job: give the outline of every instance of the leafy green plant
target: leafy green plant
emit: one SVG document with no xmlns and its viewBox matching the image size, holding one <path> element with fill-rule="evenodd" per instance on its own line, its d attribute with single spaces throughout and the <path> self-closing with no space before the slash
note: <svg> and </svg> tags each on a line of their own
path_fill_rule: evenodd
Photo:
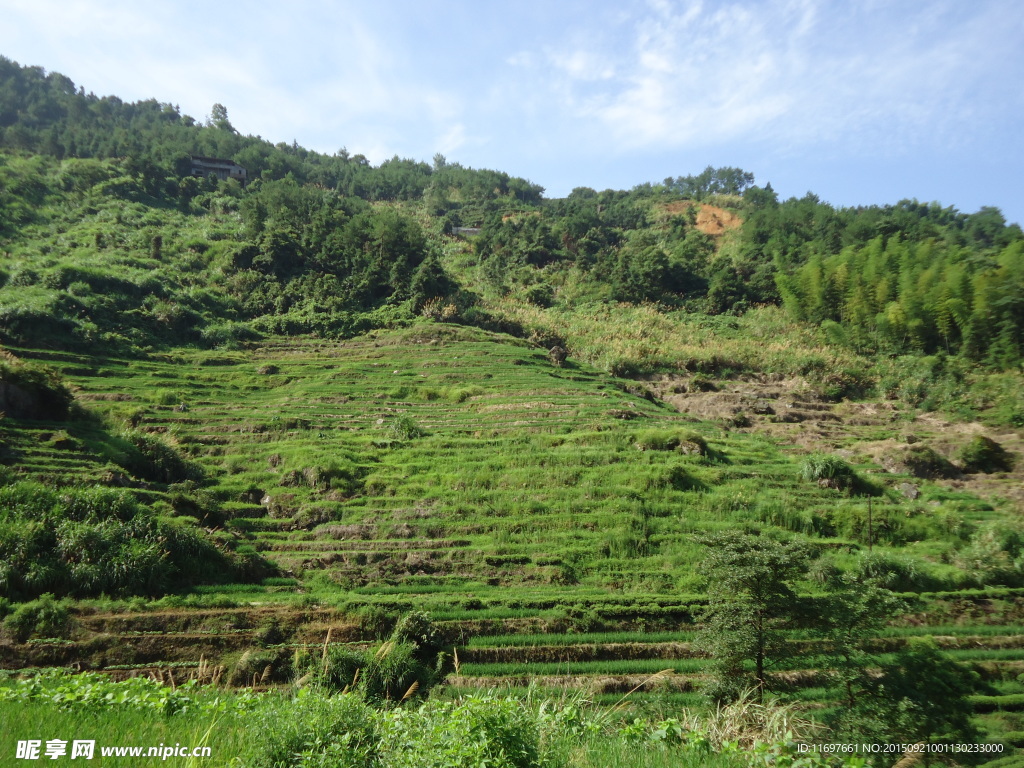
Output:
<svg viewBox="0 0 1024 768">
<path fill-rule="evenodd" d="M 982 435 L 977 435 L 959 451 L 959 458 L 966 471 L 991 473 L 996 472 L 1008 472 L 1012 470 L 1014 463 L 1013 456 L 1001 445 L 992 439 Z"/>
<path fill-rule="evenodd" d="M 808 481 L 817 482 L 820 486 L 842 490 L 849 490 L 855 486 L 858 479 L 855 472 L 847 463 L 836 455 L 816 453 L 809 456 L 805 459 L 800 469 L 801 476 Z"/>
<path fill-rule="evenodd" d="M 107 710 L 133 710 L 163 716 L 191 713 L 213 716 L 226 712 L 245 712 L 253 709 L 260 699 L 251 692 L 241 692 L 226 696 L 207 696 L 194 678 L 177 687 L 166 686 L 148 677 L 134 677 L 121 681 L 116 681 L 103 674 L 88 672 L 73 674 L 65 669 L 51 669 L 19 679 L 14 685 L 0 686 L 0 702 L 42 702 L 63 710 L 97 713 Z"/>
<path fill-rule="evenodd" d="M 60 638 L 68 636 L 73 626 L 68 603 L 64 601 L 58 601 L 53 594 L 47 593 L 35 600 L 18 605 L 4 620 L 4 627 L 20 642 L 24 642 L 31 637 L 46 638 Z"/>
<path fill-rule="evenodd" d="M 350 694 L 327 697 L 308 690 L 299 690 L 294 697 L 274 699 L 249 716 L 252 738 L 244 764 L 259 768 L 281 768 L 285 766 L 336 766 L 340 768 L 369 768 L 376 765 L 380 739 L 373 713 L 360 697 Z"/>
<path fill-rule="evenodd" d="M 69 417 L 74 397 L 63 378 L 56 372 L 44 366 L 21 362 L 9 356 L 5 359 L 0 359 L 0 411 L 13 418 L 54 421 Z"/>
<path fill-rule="evenodd" d="M 417 424 L 411 416 L 403 414 L 390 422 L 389 429 L 397 439 L 406 440 L 412 440 L 423 436 L 427 434 L 425 430 Z"/>
</svg>

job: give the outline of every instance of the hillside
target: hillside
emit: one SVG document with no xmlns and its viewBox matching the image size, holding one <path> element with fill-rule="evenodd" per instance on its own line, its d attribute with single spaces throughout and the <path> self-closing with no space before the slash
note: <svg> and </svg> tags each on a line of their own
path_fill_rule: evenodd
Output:
<svg viewBox="0 0 1024 768">
<path fill-rule="evenodd" d="M 554 201 L 528 181 L 435 158 L 432 165 L 396 158 L 377 167 L 344 152 L 330 157 L 237 134 L 223 109 L 205 126 L 156 101 L 131 104 L 85 94 L 63 76 L 0 60 L 0 588 L 0 666 L 6 670 L 70 665 L 119 677 L 147 674 L 268 689 L 303 677 L 305 655 L 366 652 L 412 611 L 426 611 L 453 665 L 444 668 L 442 697 L 486 687 L 575 689 L 610 705 L 630 691 L 639 713 L 698 704 L 723 663 L 704 635 L 714 622 L 713 552 L 743 534 L 790 550 L 786 588 L 806 612 L 862 614 L 844 647 L 830 618 L 779 617 L 780 654 L 770 676 L 776 691 L 835 724 L 855 683 L 869 699 L 876 679 L 902 670 L 923 636 L 950 668 L 971 676 L 976 736 L 1012 748 L 1020 744 L 1024 607 L 1024 378 L 1024 234 L 991 207 L 972 214 L 914 201 L 838 210 L 812 196 L 784 201 L 740 169 L 720 168 L 623 191 L 581 189 Z M 248 184 L 190 177 L 188 155 L 227 157 L 248 169 Z M 851 594 L 877 594 L 900 609 L 850 608 Z M 729 674 L 765 683 L 748 657 Z M 857 661 L 837 668 L 836 647 Z"/>
</svg>

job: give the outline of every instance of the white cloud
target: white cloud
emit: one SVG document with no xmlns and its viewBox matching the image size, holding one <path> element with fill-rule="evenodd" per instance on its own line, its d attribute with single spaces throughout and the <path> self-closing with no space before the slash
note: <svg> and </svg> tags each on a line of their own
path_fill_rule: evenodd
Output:
<svg viewBox="0 0 1024 768">
<path fill-rule="evenodd" d="M 1020 60 L 1014 35 L 1007 32 L 1006 3 L 996 1 L 973 9 L 966 19 L 960 6 L 951 3 L 920 7 L 916 4 L 854 5 L 844 11 L 823 0 L 779 0 L 673 4 L 667 0 L 649 0 L 650 12 L 632 22 L 627 45 L 615 50 L 603 42 L 551 57 L 561 78 L 550 87 L 581 118 L 595 120 L 607 128 L 623 149 L 709 146 L 737 140 L 769 143 L 781 149 L 841 141 L 882 151 L 921 142 L 954 141 L 972 129 L 975 116 L 958 106 L 988 73 L 998 68 L 998 57 Z M 1009 21 L 1019 32 L 1021 21 Z"/>
<path fill-rule="evenodd" d="M 443 154 L 447 155 L 456 151 L 467 143 L 467 133 L 466 126 L 461 123 L 457 123 L 451 126 L 436 139 L 437 151 Z"/>
<path fill-rule="evenodd" d="M 536 57 L 531 51 L 518 51 L 505 58 L 505 64 L 514 67 L 531 67 L 535 65 Z"/>
<path fill-rule="evenodd" d="M 572 79 L 585 81 L 608 80 L 614 76 L 614 68 L 604 61 L 602 57 L 591 51 L 577 49 L 570 52 L 556 51 L 550 53 L 549 58 L 553 65 L 564 72 Z"/>
</svg>

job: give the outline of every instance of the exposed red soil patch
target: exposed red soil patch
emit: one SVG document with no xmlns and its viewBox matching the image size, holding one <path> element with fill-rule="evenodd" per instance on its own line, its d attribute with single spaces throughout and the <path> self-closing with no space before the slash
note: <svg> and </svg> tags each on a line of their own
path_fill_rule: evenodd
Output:
<svg viewBox="0 0 1024 768">
<path fill-rule="evenodd" d="M 670 203 L 662 208 L 668 213 L 676 215 L 685 213 L 690 208 L 696 208 L 697 212 L 695 225 L 699 231 L 711 236 L 719 236 L 730 230 L 738 228 L 742 223 L 742 219 L 735 213 L 726 209 L 706 204 L 701 204 L 694 201 L 683 200 Z"/>
</svg>

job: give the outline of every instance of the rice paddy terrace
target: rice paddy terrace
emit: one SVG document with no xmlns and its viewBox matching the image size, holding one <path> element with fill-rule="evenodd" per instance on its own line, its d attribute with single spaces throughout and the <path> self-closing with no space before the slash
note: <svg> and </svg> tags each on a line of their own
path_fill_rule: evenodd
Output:
<svg viewBox="0 0 1024 768">
<path fill-rule="evenodd" d="M 8 644 L 2 651 L 5 667 L 75 664 L 119 674 L 214 677 L 243 685 L 285 682 L 295 652 L 334 643 L 370 643 L 403 611 L 422 608 L 439 621 L 458 650 L 450 686 L 580 686 L 611 702 L 641 684 L 672 700 L 692 701 L 708 662 L 693 649 L 694 611 L 701 603 L 698 534 L 728 529 L 789 531 L 807 537 L 843 567 L 866 548 L 912 564 L 912 612 L 895 620 L 879 642 L 894 650 L 910 636 L 930 635 L 956 659 L 976 666 L 1001 694 L 977 704 L 984 726 L 997 733 L 1024 731 L 1018 694 L 1024 693 L 1024 590 L 974 584 L 963 552 L 972 532 L 992 523 L 1020 525 L 1012 475 L 993 479 L 985 498 L 953 483 L 883 468 L 879 454 L 857 448 L 914 433 L 914 441 L 930 441 L 934 424 L 910 421 L 895 407 L 848 410 L 796 394 L 736 383 L 747 418 L 698 411 L 665 401 L 685 394 L 685 382 L 630 382 L 571 361 L 555 367 L 544 351 L 506 336 L 441 324 L 424 324 L 341 342 L 282 337 L 239 351 L 178 350 L 138 359 L 104 358 L 39 350 L 12 350 L 21 357 L 52 365 L 75 384 L 77 400 L 107 421 L 155 434 L 204 467 L 205 484 L 167 487 L 133 480 L 108 462 L 94 422 L 58 424 L 6 420 L 7 463 L 29 478 L 126 487 L 168 515 L 193 516 L 205 527 L 222 529 L 272 562 L 278 574 L 258 584 L 209 586 L 154 602 L 81 601 L 71 639 Z M 875 496 L 851 496 L 799 476 L 809 446 L 841 451 L 876 490 Z M 820 700 L 812 637 L 793 636 L 808 651 L 788 674 L 808 700 Z"/>
</svg>

